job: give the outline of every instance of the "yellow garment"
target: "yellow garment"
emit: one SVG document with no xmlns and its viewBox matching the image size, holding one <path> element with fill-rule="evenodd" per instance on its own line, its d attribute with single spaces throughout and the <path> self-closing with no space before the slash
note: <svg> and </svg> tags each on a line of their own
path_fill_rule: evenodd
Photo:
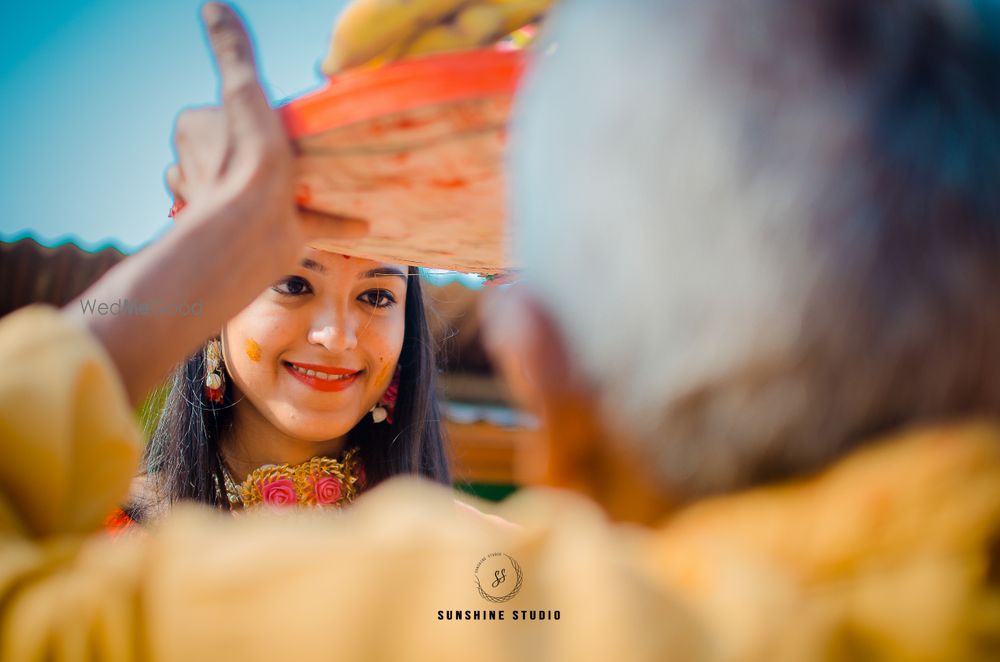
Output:
<svg viewBox="0 0 1000 662">
<path fill-rule="evenodd" d="M 137 432 L 122 385 L 98 341 L 63 320 L 54 309 L 39 307 L 22 310 L 5 318 L 0 326 L 0 485 L 4 494 L 0 506 L 0 532 L 16 531 L 34 538 L 92 531 L 98 528 L 127 486 L 137 465 Z"/>
<path fill-rule="evenodd" d="M 996 659 L 1000 633 L 996 546 L 1000 524 L 1000 428 L 984 424 L 922 430 L 866 447 L 815 478 L 706 501 L 679 512 L 654 531 L 610 524 L 588 503 L 565 494 L 526 490 L 507 501 L 497 513 L 523 527 L 516 530 L 456 514 L 450 491 L 409 479 L 394 480 L 362 496 L 350 510 L 276 517 L 263 513 L 235 519 L 193 507 L 178 509 L 153 529 L 115 539 L 88 535 L 126 492 L 138 441 L 126 399 L 100 346 L 49 309 L 18 312 L 0 326 L 0 555 L 0 659 L 226 659 L 651 660 Z M 477 562 L 492 552 L 506 552 L 523 567 L 523 588 L 509 603 L 493 604 L 480 597 L 472 580 Z M 438 610 L 506 610 L 506 621 L 438 621 Z M 560 610 L 559 621 L 512 621 L 513 610 Z"/>
<path fill-rule="evenodd" d="M 137 455 L 138 437 L 122 390 L 101 347 L 48 308 L 21 311 L 0 322 L 0 479 L 0 660 L 61 659 L 267 660 L 394 659 L 475 660 L 661 660 L 673 655 L 695 660 L 701 639 L 692 619 L 654 582 L 618 542 L 599 511 L 580 500 L 557 494 L 539 495 L 509 509 L 525 526 L 515 531 L 456 509 L 450 490 L 412 479 L 396 479 L 362 496 L 350 509 L 276 516 L 263 512 L 235 518 L 193 507 L 177 509 L 152 529 L 114 538 L 78 534 L 99 529 L 103 518 L 125 494 Z M 479 596 L 473 577 L 479 560 L 496 551 L 510 554 L 523 570 L 522 590 L 510 601 L 495 605 Z M 438 611 L 505 610 L 505 621 L 438 621 Z M 513 611 L 560 611 L 560 620 L 513 620 Z"/>
<path fill-rule="evenodd" d="M 1000 429 L 993 424 L 973 424 L 921 429 L 868 445 L 816 477 L 701 502 L 671 518 L 656 534 L 656 543 L 646 551 L 671 590 L 682 592 L 705 623 L 722 658 L 746 660 L 886 659 L 897 660 L 1000 660 Z"/>
</svg>

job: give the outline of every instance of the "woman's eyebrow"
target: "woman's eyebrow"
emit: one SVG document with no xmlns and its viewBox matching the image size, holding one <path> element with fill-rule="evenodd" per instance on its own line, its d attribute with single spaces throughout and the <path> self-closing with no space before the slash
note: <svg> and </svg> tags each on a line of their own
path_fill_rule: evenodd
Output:
<svg viewBox="0 0 1000 662">
<path fill-rule="evenodd" d="M 317 262 L 307 258 L 302 260 L 301 266 L 306 269 L 318 272 L 318 273 L 322 274 L 326 273 L 326 268 L 321 264 Z"/>
<path fill-rule="evenodd" d="M 400 270 L 394 267 L 383 266 L 369 270 L 358 275 L 358 280 L 373 278 L 377 278 L 387 276 L 397 276 L 406 281 L 407 277 L 407 274 Z"/>
</svg>

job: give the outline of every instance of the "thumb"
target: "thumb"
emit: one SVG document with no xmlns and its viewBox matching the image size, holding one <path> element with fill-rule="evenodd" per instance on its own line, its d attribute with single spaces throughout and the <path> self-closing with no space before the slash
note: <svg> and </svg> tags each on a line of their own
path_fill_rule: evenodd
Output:
<svg viewBox="0 0 1000 662">
<path fill-rule="evenodd" d="M 223 109 L 232 129 L 237 133 L 253 137 L 260 128 L 269 125 L 271 109 L 258 78 L 252 43 L 243 22 L 234 9 L 225 3 L 209 2 L 202 7 L 202 16 L 221 82 Z"/>
</svg>

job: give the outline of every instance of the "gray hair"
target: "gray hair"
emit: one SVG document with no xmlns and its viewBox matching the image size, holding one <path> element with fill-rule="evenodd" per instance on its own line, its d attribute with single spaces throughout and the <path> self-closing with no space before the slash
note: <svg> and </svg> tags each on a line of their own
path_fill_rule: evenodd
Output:
<svg viewBox="0 0 1000 662">
<path fill-rule="evenodd" d="M 872 435 L 926 420 L 1000 414 L 1000 53 L 996 17 L 981 15 L 975 3 L 940 0 L 871 2 L 867 0 L 579 0 L 565 4 L 540 48 L 544 53 L 521 98 L 511 167 L 517 250 L 532 288 L 553 314 L 578 364 L 601 393 L 605 419 L 637 444 L 665 484 L 688 495 L 727 490 L 816 470 Z"/>
</svg>

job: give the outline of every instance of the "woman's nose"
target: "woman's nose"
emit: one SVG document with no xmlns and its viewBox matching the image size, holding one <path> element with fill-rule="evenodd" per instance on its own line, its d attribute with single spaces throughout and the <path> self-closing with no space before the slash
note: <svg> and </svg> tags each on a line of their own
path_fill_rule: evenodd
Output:
<svg viewBox="0 0 1000 662">
<path fill-rule="evenodd" d="M 349 315 L 339 315 L 334 319 L 326 318 L 317 320 L 309 332 L 308 342 L 321 345 L 332 352 L 351 350 L 357 346 L 356 324 L 351 320 Z"/>
</svg>

